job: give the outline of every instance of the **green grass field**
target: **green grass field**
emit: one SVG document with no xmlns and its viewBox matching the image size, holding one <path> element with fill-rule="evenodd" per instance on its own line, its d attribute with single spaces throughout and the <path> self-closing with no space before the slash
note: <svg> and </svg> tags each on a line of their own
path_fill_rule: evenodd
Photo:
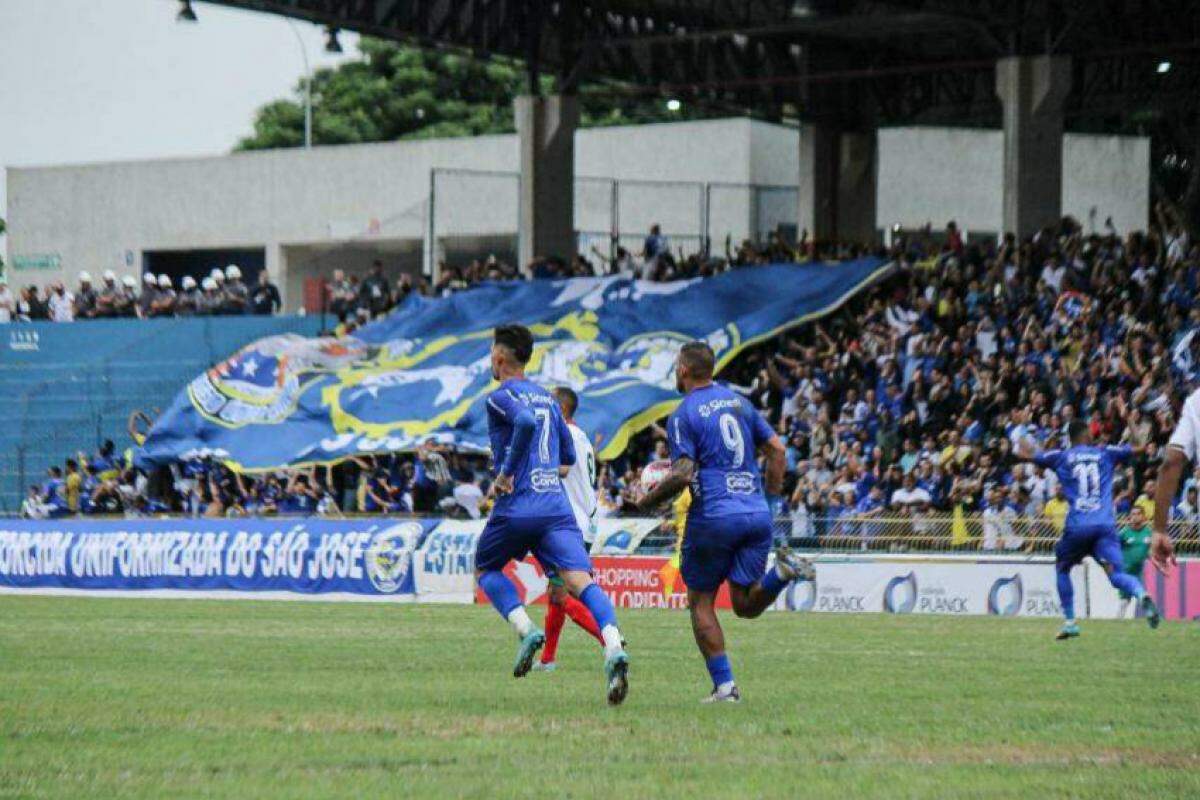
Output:
<svg viewBox="0 0 1200 800">
<path fill-rule="evenodd" d="M 1138 622 L 1087 623 L 1079 641 L 1054 643 L 1055 622 L 1002 619 L 770 614 L 757 621 L 726 620 L 731 655 L 746 700 L 739 706 L 697 704 L 709 687 L 683 612 L 627 610 L 622 617 L 633 660 L 630 700 L 617 710 L 604 705 L 598 647 L 568 622 L 557 673 L 514 680 L 509 674 L 515 641 L 489 608 L 302 603 L 0 597 L 0 797 L 511 797 L 1021 797 L 1152 798 L 1200 796 L 1200 627 L 1170 622 L 1154 633 Z"/>
</svg>

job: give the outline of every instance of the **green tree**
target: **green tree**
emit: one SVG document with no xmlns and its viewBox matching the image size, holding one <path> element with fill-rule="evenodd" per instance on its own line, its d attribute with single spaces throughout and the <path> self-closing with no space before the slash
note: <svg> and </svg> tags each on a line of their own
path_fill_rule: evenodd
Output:
<svg viewBox="0 0 1200 800">
<path fill-rule="evenodd" d="M 4 218 L 0 218 L 0 237 L 4 237 L 6 230 L 6 226 Z M 5 264 L 2 253 L 0 253 L 0 275 L 4 275 Z"/>
<path fill-rule="evenodd" d="M 516 61 L 478 60 L 454 53 L 426 50 L 365 37 L 358 44 L 363 58 L 315 71 L 312 88 L 314 144 L 340 144 L 513 132 L 512 99 L 526 89 L 524 65 Z M 698 118 L 707 114 L 690 104 L 672 112 L 661 97 L 622 94 L 619 88 L 588 84 L 579 88 L 582 126 L 611 125 Z M 266 104 L 256 112 L 253 133 L 239 142 L 236 149 L 245 150 L 302 146 L 304 135 L 304 79 L 297 86 L 295 99 L 279 99 Z M 543 91 L 552 90 L 553 78 L 543 80 Z"/>
</svg>

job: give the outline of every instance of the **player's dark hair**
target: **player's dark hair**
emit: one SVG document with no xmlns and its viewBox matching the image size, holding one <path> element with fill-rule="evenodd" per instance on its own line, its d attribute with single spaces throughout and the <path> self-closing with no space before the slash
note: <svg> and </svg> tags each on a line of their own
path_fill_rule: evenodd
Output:
<svg viewBox="0 0 1200 800">
<path fill-rule="evenodd" d="M 1072 444 L 1080 441 L 1088 430 L 1088 423 L 1079 419 L 1072 419 L 1068 426 L 1068 435 Z"/>
<path fill-rule="evenodd" d="M 566 386 L 560 386 L 553 389 L 553 393 L 564 410 L 564 416 L 569 418 L 573 417 L 578 407 L 578 396 L 574 390 Z"/>
<path fill-rule="evenodd" d="M 710 346 L 704 341 L 696 340 L 683 345 L 680 351 L 680 361 L 687 370 L 689 374 L 698 379 L 712 379 L 715 367 L 715 355 Z"/>
<path fill-rule="evenodd" d="M 529 329 L 522 325 L 515 324 L 497 326 L 494 333 L 494 343 L 508 349 L 520 364 L 524 365 L 530 360 L 533 350 L 533 336 Z"/>
</svg>

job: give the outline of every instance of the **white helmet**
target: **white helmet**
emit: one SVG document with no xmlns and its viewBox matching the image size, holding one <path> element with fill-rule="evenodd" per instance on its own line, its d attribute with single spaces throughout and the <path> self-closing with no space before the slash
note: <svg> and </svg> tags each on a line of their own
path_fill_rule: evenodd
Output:
<svg viewBox="0 0 1200 800">
<path fill-rule="evenodd" d="M 81 283 L 86 282 L 90 283 L 92 279 L 90 273 L 85 270 L 78 273 L 78 279 Z"/>
<path fill-rule="evenodd" d="M 242 276 L 240 269 L 236 264 L 229 264 L 225 270 L 225 277 L 229 280 L 240 279 Z"/>
<path fill-rule="evenodd" d="M 159 287 L 164 288 L 172 288 L 172 282 L 169 276 L 165 274 L 160 274 L 157 280 Z"/>
<path fill-rule="evenodd" d="M 190 290 L 196 288 L 196 281 L 191 275 L 187 275 L 183 277 L 181 284 L 184 290 Z"/>
<path fill-rule="evenodd" d="M 224 281 L 224 274 L 220 268 L 213 268 L 209 276 L 211 280 L 215 283 L 220 283 Z"/>
<path fill-rule="evenodd" d="M 105 271 L 103 275 L 103 279 L 107 282 L 115 281 L 116 277 L 115 273 L 111 269 Z"/>
<path fill-rule="evenodd" d="M 217 288 L 217 283 L 212 277 L 208 277 L 203 280 L 202 284 L 202 288 L 206 291 L 215 291 Z"/>
<path fill-rule="evenodd" d="M 143 282 L 152 285 L 156 283 L 156 279 L 155 275 L 151 272 L 146 272 L 143 276 Z"/>
<path fill-rule="evenodd" d="M 136 289 L 136 281 L 134 277 L 129 275 L 125 275 L 122 280 L 123 285 L 131 289 Z"/>
</svg>

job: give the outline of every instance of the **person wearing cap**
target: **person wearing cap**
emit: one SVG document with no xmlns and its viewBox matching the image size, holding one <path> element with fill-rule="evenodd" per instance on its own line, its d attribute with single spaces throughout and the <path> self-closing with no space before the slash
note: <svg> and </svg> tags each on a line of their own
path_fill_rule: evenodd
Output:
<svg viewBox="0 0 1200 800">
<path fill-rule="evenodd" d="M 177 294 L 174 310 L 177 316 L 186 317 L 195 316 L 203 299 L 203 296 L 194 277 L 187 275 L 182 278 L 181 285 L 181 291 Z"/>
<path fill-rule="evenodd" d="M 202 316 L 219 315 L 222 301 L 219 285 L 215 278 L 211 276 L 204 279 L 201 285 L 203 292 L 197 304 L 196 314 Z"/>
<path fill-rule="evenodd" d="M 47 300 L 48 314 L 50 320 L 56 322 L 72 322 L 75 318 L 75 295 L 67 290 L 61 280 L 56 282 L 51 286 L 51 291 Z M 81 272 L 81 282 L 83 276 L 88 274 Z M 90 284 L 90 275 L 88 279 Z"/>
<path fill-rule="evenodd" d="M 74 296 L 73 318 L 91 318 L 97 315 L 97 293 L 92 284 L 92 279 L 88 271 L 81 271 L 78 276 L 79 284 L 78 292 Z"/>
<path fill-rule="evenodd" d="M 137 317 L 137 282 L 134 276 L 127 275 L 122 278 L 118 297 L 114 305 L 114 315 L 118 317 Z"/>
<path fill-rule="evenodd" d="M 157 286 L 157 277 L 151 272 L 147 271 L 143 276 L 142 281 L 141 293 L 138 298 L 136 307 L 137 311 L 137 316 L 141 318 L 152 316 L 151 308 L 159 294 Z"/>
<path fill-rule="evenodd" d="M 2 275 L 0 275 L 0 324 L 12 322 L 16 311 L 16 300 L 9 289 L 7 279 Z"/>
<path fill-rule="evenodd" d="M 278 289 L 270 280 L 267 270 L 263 269 L 259 272 L 258 281 L 251 296 L 251 310 L 254 315 L 271 315 L 277 312 L 281 306 L 281 299 Z"/>
<path fill-rule="evenodd" d="M 241 315 L 246 313 L 249 300 L 249 290 L 243 281 L 240 268 L 235 264 L 231 264 L 226 267 L 224 274 L 225 281 L 222 294 L 222 309 L 221 313 L 231 315 Z"/>
<path fill-rule="evenodd" d="M 116 281 L 115 273 L 111 270 L 106 270 L 103 276 L 103 283 L 96 297 L 95 317 L 111 317 L 116 316 L 115 306 L 121 294 L 121 290 Z"/>
<path fill-rule="evenodd" d="M 157 295 L 150 305 L 149 316 L 155 317 L 172 316 L 174 312 L 174 308 L 176 301 L 176 295 L 169 276 L 165 274 L 160 274 L 157 279 Z"/>
</svg>

